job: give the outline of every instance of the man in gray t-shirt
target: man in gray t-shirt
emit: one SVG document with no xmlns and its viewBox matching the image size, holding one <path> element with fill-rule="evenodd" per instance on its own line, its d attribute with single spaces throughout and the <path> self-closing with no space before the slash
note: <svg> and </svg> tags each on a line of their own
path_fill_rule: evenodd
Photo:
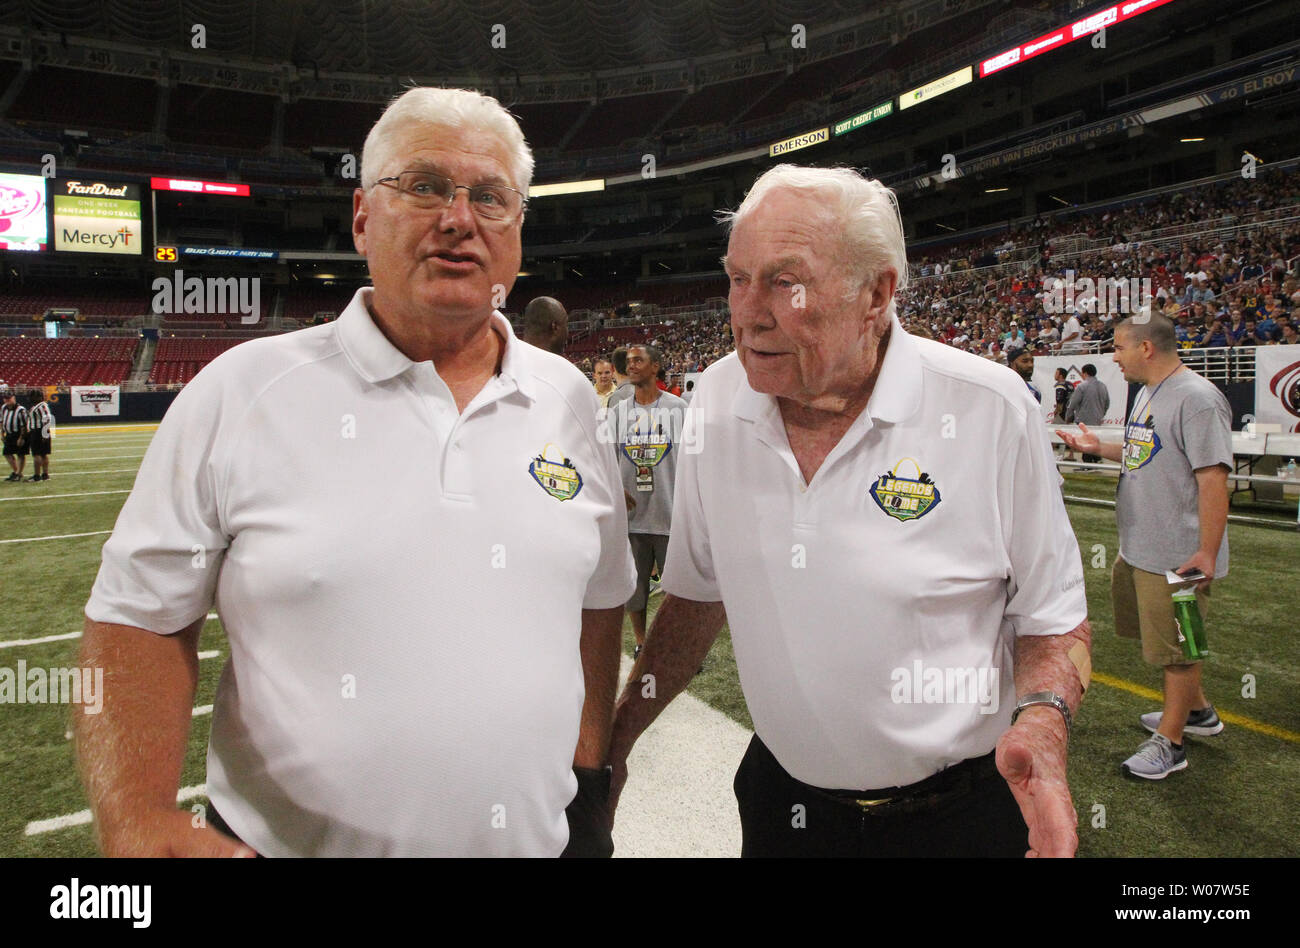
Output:
<svg viewBox="0 0 1300 948">
<path fill-rule="evenodd" d="M 631 397 L 609 404 L 608 427 L 612 433 L 628 506 L 629 539 L 637 571 L 637 587 L 626 607 L 631 616 L 638 654 L 644 642 L 650 575 L 656 562 L 661 573 L 666 562 L 677 460 L 682 449 L 681 438 L 687 404 L 680 398 L 658 388 L 655 381 L 663 359 L 656 347 L 635 345 L 627 349 L 627 375 L 635 390 Z"/>
<path fill-rule="evenodd" d="M 1143 384 L 1128 418 L 1123 443 L 1103 442 L 1083 424 L 1079 435 L 1058 432 L 1070 447 L 1122 464 L 1116 509 L 1121 549 L 1112 570 L 1112 594 L 1117 634 L 1141 639 L 1145 659 L 1164 668 L 1164 710 L 1141 715 L 1141 723 L 1154 734 L 1121 767 L 1130 776 L 1159 779 L 1188 766 L 1182 742 L 1184 733 L 1207 736 L 1219 733 L 1224 726 L 1202 690 L 1200 661 L 1186 658 L 1181 642 L 1185 631 L 1175 617 L 1171 595 L 1188 584 L 1169 584 L 1164 572 L 1204 575 L 1196 581 L 1196 600 L 1203 617 L 1208 609 L 1210 581 L 1226 576 L 1228 570 L 1227 519 L 1227 476 L 1232 468 L 1231 413 L 1226 397 L 1212 384 L 1181 364 L 1172 323 L 1160 314 L 1125 320 L 1116 328 L 1114 357 L 1128 381 Z"/>
</svg>

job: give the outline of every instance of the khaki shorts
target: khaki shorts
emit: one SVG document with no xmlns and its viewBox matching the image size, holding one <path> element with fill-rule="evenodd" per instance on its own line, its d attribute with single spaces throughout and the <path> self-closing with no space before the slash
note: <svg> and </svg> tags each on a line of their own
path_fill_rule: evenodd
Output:
<svg viewBox="0 0 1300 948">
<path fill-rule="evenodd" d="M 1171 595 L 1178 587 L 1169 584 L 1164 575 L 1140 570 L 1118 557 L 1112 567 L 1111 592 L 1116 632 L 1121 637 L 1141 640 L 1144 660 L 1156 666 L 1190 665 L 1200 661 L 1187 659 L 1179 642 Z M 1203 620 L 1208 616 L 1209 591 L 1196 590 L 1197 603 Z"/>
</svg>

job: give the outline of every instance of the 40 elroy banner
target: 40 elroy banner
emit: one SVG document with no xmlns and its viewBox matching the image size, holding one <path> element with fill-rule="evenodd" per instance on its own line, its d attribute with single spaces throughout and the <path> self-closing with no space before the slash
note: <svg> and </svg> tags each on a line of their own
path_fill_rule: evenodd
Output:
<svg viewBox="0 0 1300 948">
<path fill-rule="evenodd" d="M 1262 346 L 1256 349 L 1255 388 L 1255 413 L 1257 424 L 1280 424 L 1284 432 L 1300 432 L 1300 345 Z"/>
</svg>

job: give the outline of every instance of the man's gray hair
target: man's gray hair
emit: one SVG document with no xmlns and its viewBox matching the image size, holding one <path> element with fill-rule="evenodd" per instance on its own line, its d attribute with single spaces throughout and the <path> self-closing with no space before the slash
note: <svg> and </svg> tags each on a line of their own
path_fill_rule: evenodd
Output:
<svg viewBox="0 0 1300 948">
<path fill-rule="evenodd" d="M 863 286 L 874 282 L 884 270 L 893 269 L 897 279 L 895 291 L 901 291 L 907 284 L 907 265 L 903 224 L 896 196 L 888 187 L 849 168 L 825 168 L 780 164 L 770 169 L 757 179 L 735 212 L 723 212 L 718 217 L 728 234 L 771 192 L 779 189 L 800 192 L 808 199 L 830 210 L 841 224 L 842 260 L 850 274 L 859 278 Z"/>
<path fill-rule="evenodd" d="M 408 169 L 391 167 L 397 140 L 411 126 L 431 126 L 456 131 L 479 130 L 495 135 L 503 144 L 507 157 L 507 168 L 512 178 L 511 185 L 527 195 L 533 173 L 534 159 L 517 121 L 496 99 L 471 90 L 424 87 L 408 89 L 392 101 L 368 134 L 363 148 L 361 180 L 363 188 L 370 188 L 379 178 Z M 481 182 L 456 182 L 473 185 Z"/>
</svg>

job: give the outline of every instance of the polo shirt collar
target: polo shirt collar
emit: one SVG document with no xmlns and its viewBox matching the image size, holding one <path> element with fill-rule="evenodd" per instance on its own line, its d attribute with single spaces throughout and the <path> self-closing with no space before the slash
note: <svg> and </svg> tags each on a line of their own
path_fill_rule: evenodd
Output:
<svg viewBox="0 0 1300 948">
<path fill-rule="evenodd" d="M 922 386 L 922 373 L 919 353 L 915 340 L 901 327 L 896 312 L 892 315 L 889 342 L 875 387 L 869 399 L 865 413 L 872 422 L 898 423 L 907 419 L 919 408 Z M 755 392 L 745 379 L 734 397 L 732 406 L 733 414 L 742 419 L 756 421 L 768 415 L 780 418 L 776 397 Z"/>
<path fill-rule="evenodd" d="M 374 287 L 361 287 L 336 322 L 338 338 L 346 356 L 361 376 L 372 384 L 387 381 L 400 375 L 416 364 L 390 342 L 374 321 L 369 309 Z M 500 312 L 494 310 L 491 316 L 491 327 L 503 338 L 504 346 L 500 379 L 513 382 L 520 393 L 531 400 L 535 398 L 532 373 L 527 361 L 530 355 L 515 335 L 509 323 Z"/>
<path fill-rule="evenodd" d="M 892 317 L 889 341 L 879 376 L 867 406 L 867 411 L 874 421 L 897 423 L 904 421 L 919 409 L 922 390 L 922 372 L 919 352 L 915 339 L 903 329 L 895 312 Z"/>
</svg>

